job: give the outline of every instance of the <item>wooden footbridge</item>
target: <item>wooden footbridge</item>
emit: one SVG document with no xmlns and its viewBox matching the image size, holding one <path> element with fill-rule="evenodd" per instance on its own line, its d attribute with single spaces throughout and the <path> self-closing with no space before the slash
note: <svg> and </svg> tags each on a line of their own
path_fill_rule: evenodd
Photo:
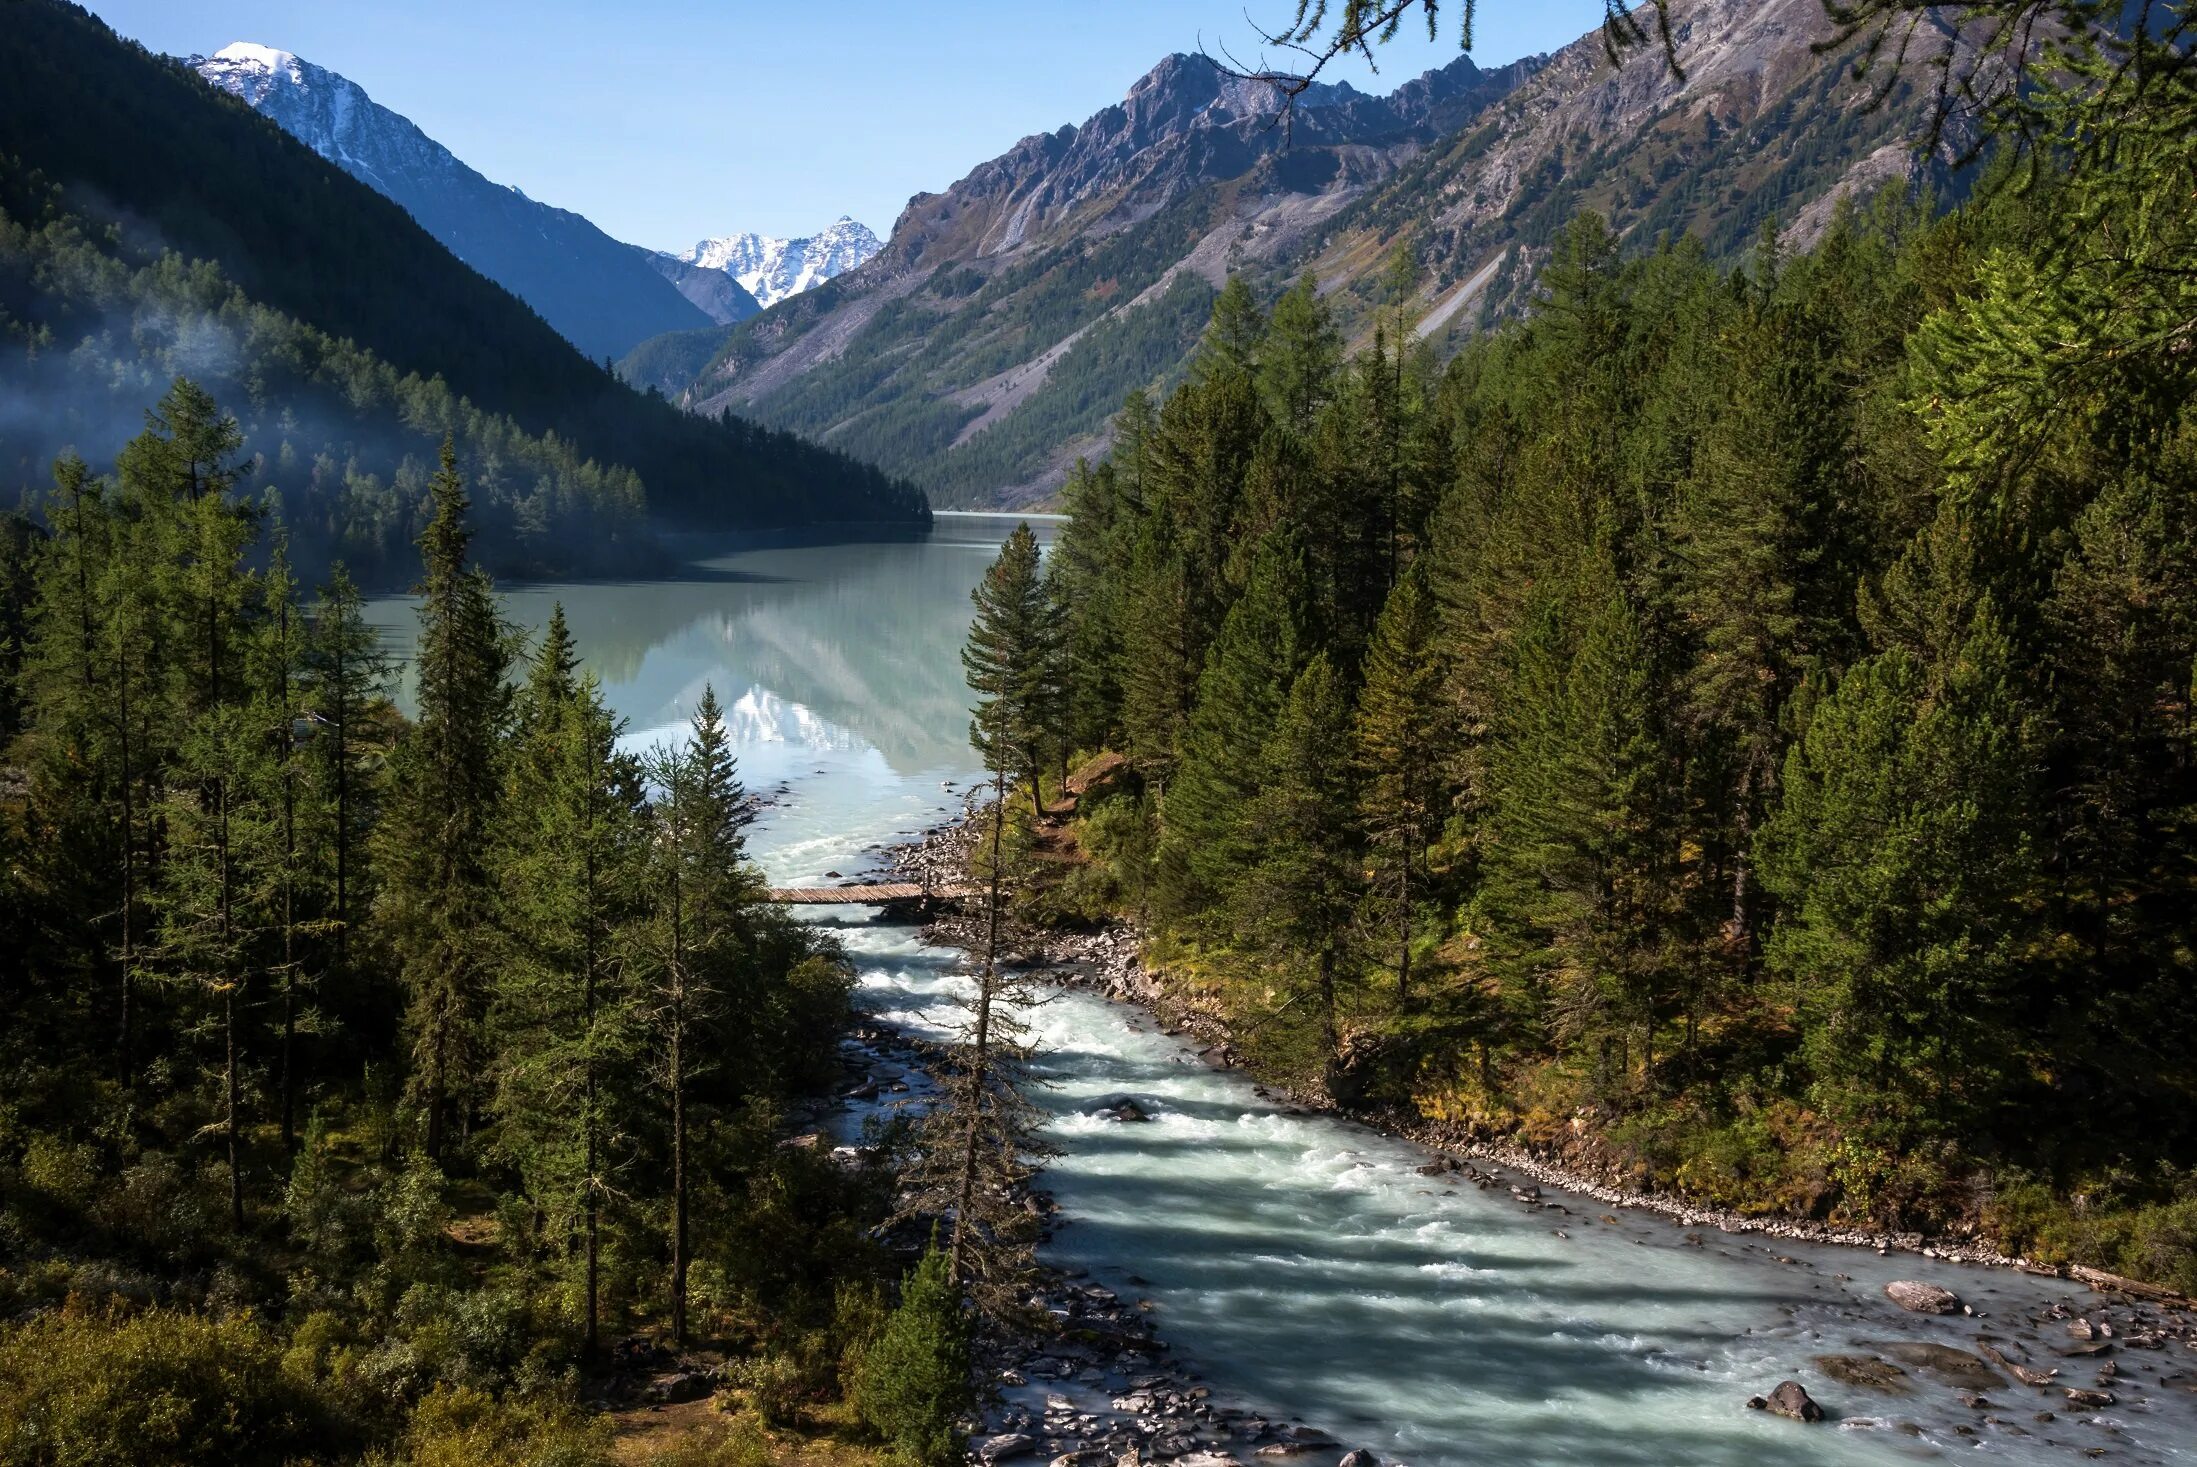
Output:
<svg viewBox="0 0 2197 1467">
<path fill-rule="evenodd" d="M 817 887 L 773 887 L 768 894 L 773 903 L 792 905 L 860 905 L 895 906 L 907 904 L 924 905 L 939 901 L 961 900 L 975 894 L 973 890 L 960 887 L 931 887 L 915 883 L 884 883 Z"/>
</svg>

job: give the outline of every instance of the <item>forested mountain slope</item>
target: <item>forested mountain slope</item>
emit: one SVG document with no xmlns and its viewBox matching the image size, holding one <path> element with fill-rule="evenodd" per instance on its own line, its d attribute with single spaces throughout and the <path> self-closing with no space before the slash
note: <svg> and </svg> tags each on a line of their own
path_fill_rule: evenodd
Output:
<svg viewBox="0 0 2197 1467">
<path fill-rule="evenodd" d="M 281 354 L 284 332 L 312 332 L 333 351 L 372 357 L 395 380 L 440 381 L 443 396 L 602 474 L 623 473 L 658 518 L 693 526 L 771 525 L 850 520 L 913 523 L 927 513 L 918 492 L 863 465 L 784 436 L 697 417 L 627 387 L 576 351 L 524 304 L 453 257 L 403 211 L 185 68 L 123 41 L 84 11 L 52 0 L 0 2 L 0 158 L 10 160 L 0 197 L 14 230 L 0 295 L 10 339 L 6 367 L 40 409 L 0 424 L 10 478 L 43 475 L 42 459 L 67 442 L 95 459 L 115 449 L 171 375 L 193 372 L 237 383 L 228 401 L 271 422 L 348 416 L 341 430 L 289 440 L 307 454 L 361 440 L 435 436 L 452 422 L 347 397 L 316 359 Z M 249 322 L 226 335 L 209 325 L 240 302 L 285 324 L 272 335 Z M 84 267 L 93 257 L 142 278 L 127 289 Z M 266 382 L 310 381 L 311 393 L 266 396 Z M 386 481 L 418 443 L 373 464 Z M 209 284 L 217 276 L 236 286 L 237 298 Z M 549 485 L 526 482 L 521 490 L 538 498 Z"/>
<path fill-rule="evenodd" d="M 880 258 L 825 288 L 721 333 L 723 348 L 688 381 L 707 333 L 633 359 L 627 370 L 706 412 L 732 407 L 875 458 L 955 502 L 1023 502 L 1056 489 L 1075 457 L 1105 445 L 1105 421 L 1127 390 L 1178 379 L 1215 288 L 1232 271 L 1270 300 L 1301 272 L 1315 271 L 1348 338 L 1362 341 L 1400 306 L 1419 334 L 1448 351 L 1487 320 L 1517 312 L 1529 297 L 1554 231 L 1578 207 L 1601 208 L 1630 249 L 1685 230 L 1728 259 L 1773 218 L 1805 238 L 1820 230 L 1834 196 L 1912 172 L 1917 103 L 1905 88 L 1880 105 L 1816 44 L 1832 33 L 1818 0 L 1687 0 L 1673 7 L 1678 75 L 1659 46 L 1638 48 L 1612 68 L 1599 30 L 1556 54 L 1487 74 L 1463 60 L 1376 99 L 1343 87 L 1314 87 L 1284 129 L 1273 90 L 1233 78 L 1202 57 L 1172 57 L 1085 125 L 1027 139 L 942 193 L 914 199 Z"/>
</svg>

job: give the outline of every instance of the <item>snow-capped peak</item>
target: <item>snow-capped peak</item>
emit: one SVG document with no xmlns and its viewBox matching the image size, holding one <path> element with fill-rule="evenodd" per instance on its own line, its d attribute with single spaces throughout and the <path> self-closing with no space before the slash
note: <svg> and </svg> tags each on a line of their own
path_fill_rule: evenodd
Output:
<svg viewBox="0 0 2197 1467">
<path fill-rule="evenodd" d="M 294 71 L 299 60 L 293 53 L 251 42 L 233 42 L 214 53 L 213 60 L 253 66 L 270 71 Z"/>
<path fill-rule="evenodd" d="M 861 265 L 878 253 L 883 245 L 870 229 L 847 216 L 841 216 L 830 226 L 810 237 L 784 239 L 748 232 L 706 239 L 676 254 L 685 263 L 732 274 L 764 307 L 811 288 Z"/>
</svg>

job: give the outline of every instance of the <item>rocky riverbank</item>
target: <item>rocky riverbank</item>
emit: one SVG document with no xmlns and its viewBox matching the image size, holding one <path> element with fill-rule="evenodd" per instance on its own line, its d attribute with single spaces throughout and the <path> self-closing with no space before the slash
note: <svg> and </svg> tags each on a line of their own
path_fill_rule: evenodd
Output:
<svg viewBox="0 0 2197 1467">
<path fill-rule="evenodd" d="M 1599 1175 L 1400 1116 L 1348 1116 L 1427 1148 L 1421 1172 L 1435 1188 L 1477 1187 L 1538 1218 L 1558 1239 L 1620 1222 L 1587 1203 L 1652 1211 L 1680 1223 L 1680 1231 L 1634 1221 L 1635 1240 L 1754 1256 L 1822 1281 L 1809 1286 L 1846 1299 L 1837 1316 L 1857 1322 L 1851 1340 L 1797 1346 L 1781 1366 L 1810 1384 L 1768 1376 L 1752 1386 L 1762 1410 L 1793 1418 L 1795 1431 L 1826 1418 L 1843 1428 L 1920 1433 L 1938 1441 L 1981 1435 L 2033 1435 L 2054 1448 L 2117 1440 L 2124 1423 L 2157 1426 L 2186 1414 L 2196 1383 L 2197 1323 L 2150 1292 L 2101 1276 L 2069 1276 L 2065 1293 L 2041 1277 L 2017 1289 L 1979 1274 L 1973 1288 L 1941 1270 L 1937 1274 L 1974 1302 L 1946 1294 L 1947 1319 L 1930 1319 L 1919 1336 L 1890 1322 L 1935 1295 L 1919 1284 L 1906 1297 L 1849 1280 L 1836 1254 L 1810 1253 L 1802 1243 L 1825 1243 L 2050 1274 L 1969 1242 L 1839 1230 L 1725 1215 L 1678 1198 L 1641 1194 L 1613 1175 Z M 1059 1362 L 1037 1341 L 1013 1369 L 1008 1404 L 989 1422 L 1005 1439 L 995 1451 L 1048 1452 L 1080 1464 L 1112 1460 L 1135 1444 L 1144 1460 L 1171 1455 L 1216 1462 L 1306 1450 L 1271 1424 L 1213 1404 L 1190 1371 L 1157 1365 L 1149 1383 L 1100 1363 Z M 1117 926 L 1088 933 L 1018 933 L 1011 956 L 1061 983 L 1142 1008 L 1214 1067 L 1237 1068 L 1241 1062 L 1223 1023 L 1177 1004 L 1140 960 L 1136 932 Z M 942 886 L 962 873 L 972 831 L 949 827 L 892 854 L 897 875 Z M 1081 1420 L 1092 1397 L 1060 1391 L 1052 1383 L 1065 1363 L 1069 1380 L 1093 1392 L 1150 1384 L 1150 1390 L 1106 1397 L 1116 1417 Z M 978 933 L 968 914 L 946 914 L 924 936 L 936 945 L 966 947 Z M 1047 1308 L 1071 1318 L 1087 1281 L 1061 1278 L 1047 1284 Z M 1322 1098 L 1268 1096 L 1284 1112 L 1334 1111 Z M 1888 1265 L 1855 1262 L 1852 1273 L 1880 1277 Z M 1301 1460 L 1334 1462 L 1339 1442 Z M 2016 1410 L 2004 1392 L 2036 1398 Z M 1753 1403 L 1743 1389 L 1732 1398 L 1733 1410 Z M 1102 1309 L 1124 1303 L 1102 1288 Z M 1757 1235 L 1746 1244 L 1720 1234 Z"/>
<path fill-rule="evenodd" d="M 1616 1162 L 1595 1156 L 1591 1138 L 1560 1155 L 1519 1145 L 1515 1140 L 1398 1111 L 1344 1110 L 1326 1096 L 1276 1086 L 1275 1091 L 1303 1109 L 1331 1112 L 1439 1153 L 1434 1165 L 1488 1186 L 1510 1186 L 1506 1178 L 1471 1163 L 1482 1162 L 1515 1172 L 1534 1185 L 1557 1187 L 1608 1205 L 1652 1211 L 1690 1228 L 1914 1254 L 1956 1263 L 2003 1267 L 2074 1280 L 2105 1294 L 2192 1309 L 2197 1303 L 2135 1280 L 2080 1265 L 2057 1266 L 2007 1254 L 1979 1238 L 1836 1227 L 1795 1218 L 1754 1216 L 1706 1205 L 1680 1194 L 1646 1191 L 1630 1185 Z M 1218 1068 L 1239 1068 L 1243 1062 L 1225 1019 L 1179 1002 L 1142 960 L 1141 936 L 1131 924 L 1118 922 L 1087 932 L 1018 931 L 1011 955 L 1018 964 L 1045 969 L 1054 981 L 1144 1009 L 1172 1033 L 1196 1039 L 1201 1057 Z M 962 877 L 977 830 L 967 820 L 934 828 L 915 843 L 888 852 L 892 870 L 942 885 Z M 967 916 L 953 914 L 936 921 L 925 935 L 943 945 L 967 947 L 973 936 Z"/>
<path fill-rule="evenodd" d="M 983 1464 L 1045 1459 L 1052 1467 L 1109 1467 L 1155 1461 L 1183 1467 L 1243 1467 L 1246 1459 L 1321 1467 L 1374 1467 L 1375 1460 L 1305 1421 L 1276 1419 L 1217 1397 L 1196 1371 L 1175 1360 L 1148 1317 L 1149 1301 L 1121 1295 L 1077 1271 L 1041 1267 L 1028 1300 L 1035 1318 L 1052 1321 L 1016 1340 L 992 1345 L 980 1364 L 997 1389 L 971 1442 L 971 1460 Z M 834 1123 L 844 1161 L 860 1160 L 860 1134 L 867 1117 L 925 1103 L 937 1046 L 885 1024 L 858 1024 L 842 1044 L 848 1079 Z M 875 850 L 880 864 L 867 879 L 909 882 L 940 889 L 964 885 L 975 828 L 967 818 L 934 829 L 912 844 Z M 1076 940 L 1020 933 L 1010 959 L 1068 981 L 1087 981 L 1100 956 L 1131 937 L 1117 930 Z M 974 954 L 983 932 L 968 914 L 946 913 L 923 931 L 927 943 Z M 1043 1219 L 1046 1238 L 1061 1224 L 1051 1196 L 1034 1186 L 1022 1202 Z"/>
</svg>

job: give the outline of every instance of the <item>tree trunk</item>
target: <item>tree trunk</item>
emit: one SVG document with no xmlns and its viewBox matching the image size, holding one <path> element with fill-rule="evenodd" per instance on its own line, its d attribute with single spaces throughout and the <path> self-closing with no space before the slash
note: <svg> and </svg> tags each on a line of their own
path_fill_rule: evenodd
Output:
<svg viewBox="0 0 2197 1467">
<path fill-rule="evenodd" d="M 120 722 L 119 756 L 122 810 L 121 851 L 122 900 L 121 909 L 121 956 L 118 1064 L 120 1084 L 126 1092 L 134 1084 L 132 1022 L 135 887 L 133 781 L 130 731 L 129 678 L 126 662 L 118 667 L 117 686 Z"/>
<path fill-rule="evenodd" d="M 683 1346 L 687 1339 L 687 1278 L 688 1207 L 686 1165 L 686 1128 L 684 1080 L 685 969 L 684 965 L 682 893 L 675 860 L 672 881 L 673 962 L 671 976 L 671 1016 L 667 1058 L 672 1116 L 673 1207 L 671 1246 L 671 1325 L 674 1342 Z"/>
<path fill-rule="evenodd" d="M 984 1095 L 988 1085 L 989 1022 L 996 977 L 1000 925 L 1005 794 L 1003 771 L 995 774 L 995 800 L 989 880 L 988 929 L 985 961 L 980 980 L 968 1102 L 969 1112 L 964 1132 L 955 1222 L 949 1257 L 949 1277 L 958 1286 L 964 1285 L 970 1217 L 973 1208 Z"/>
<path fill-rule="evenodd" d="M 223 982 L 223 1022 L 225 1042 L 226 1135 L 232 1227 L 241 1234 L 244 1225 L 240 1146 L 238 1048 L 235 1008 L 242 977 L 235 966 L 234 945 L 233 882 L 231 867 L 228 791 L 225 780 L 216 780 L 221 966 Z"/>
<path fill-rule="evenodd" d="M 1406 832 L 1402 846 L 1399 880 L 1398 919 L 1399 960 L 1398 964 L 1397 997 L 1399 1012 L 1408 1012 L 1410 1007 L 1410 973 L 1412 938 L 1411 852 L 1414 835 Z"/>
<path fill-rule="evenodd" d="M 591 770 L 587 797 L 584 872 L 587 896 L 583 925 L 583 1031 L 582 1035 L 585 1217 L 585 1248 L 586 1294 L 583 1348 L 589 1359 L 596 1355 L 598 1348 L 599 1236 L 599 1202 L 597 1192 L 598 1143 L 594 1044 L 596 1003 L 596 836 L 594 827 L 596 774 Z M 590 760 L 599 766 L 590 747 Z"/>
</svg>

